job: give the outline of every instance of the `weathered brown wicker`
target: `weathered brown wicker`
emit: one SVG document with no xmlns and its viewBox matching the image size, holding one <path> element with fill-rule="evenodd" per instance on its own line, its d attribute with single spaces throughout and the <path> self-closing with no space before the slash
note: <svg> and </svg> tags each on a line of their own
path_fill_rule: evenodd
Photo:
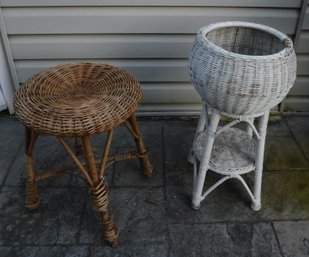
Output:
<svg viewBox="0 0 309 257">
<path fill-rule="evenodd" d="M 139 131 L 134 113 L 141 99 L 141 89 L 139 83 L 129 73 L 122 69 L 108 65 L 89 63 L 78 63 L 61 65 L 44 71 L 30 78 L 16 93 L 14 103 L 16 117 L 26 125 L 26 150 L 27 172 L 26 195 L 26 207 L 33 210 L 39 206 L 39 199 L 37 191 L 37 182 L 43 179 L 60 174 L 71 169 L 66 168 L 36 173 L 34 169 L 34 165 L 32 153 L 36 140 L 41 133 L 57 136 L 69 155 L 84 175 L 87 181 L 92 194 L 92 198 L 95 206 L 102 216 L 103 227 L 106 239 L 113 246 L 117 245 L 118 231 L 108 210 L 108 188 L 104 178 L 104 173 L 107 167 L 117 161 L 135 158 L 140 158 L 144 175 L 150 177 L 152 173 L 152 168 Z M 120 153 L 112 156 L 108 155 L 112 139 L 113 129 L 123 123 L 134 138 L 137 148 L 137 152 Z M 96 161 L 92 149 L 90 136 L 96 133 L 106 132 L 108 132 L 104 151 L 100 162 Z M 82 147 L 86 163 L 81 162 L 63 137 L 75 137 L 77 150 Z M 97 172 L 96 163 L 100 164 Z"/>
<path fill-rule="evenodd" d="M 85 63 L 79 63 L 75 64 L 67 64 L 51 68 L 30 78 L 20 89 L 16 94 L 15 102 L 16 116 L 26 125 L 38 132 L 46 133 L 61 136 L 79 136 L 107 131 L 125 121 L 136 110 L 141 98 L 141 92 L 139 84 L 131 75 L 123 70 L 109 65 L 105 65 Z"/>
</svg>

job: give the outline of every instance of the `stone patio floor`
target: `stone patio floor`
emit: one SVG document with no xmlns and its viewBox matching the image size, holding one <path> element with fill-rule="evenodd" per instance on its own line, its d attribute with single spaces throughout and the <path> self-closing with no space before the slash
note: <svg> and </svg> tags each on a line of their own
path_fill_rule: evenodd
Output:
<svg viewBox="0 0 309 257">
<path fill-rule="evenodd" d="M 225 183 L 208 196 L 198 212 L 190 208 L 190 197 L 192 185 L 192 166 L 186 161 L 197 123 L 196 119 L 181 120 L 177 119 L 139 118 L 139 125 L 146 144 L 150 152 L 150 157 L 154 167 L 153 177 L 149 179 L 143 177 L 140 172 L 139 162 L 135 160 L 120 162 L 109 168 L 106 175 L 110 189 L 111 209 L 120 232 L 119 245 L 112 249 L 104 240 L 102 235 L 99 215 L 93 208 L 86 185 L 81 175 L 76 171 L 41 182 L 39 190 L 41 201 L 40 209 L 29 211 L 24 207 L 25 189 L 25 173 L 23 145 L 23 126 L 12 117 L 1 114 L 0 122 L 0 257 L 26 256 L 30 257 L 67 256 L 150 256 L 173 256 L 182 257 L 197 256 L 210 257 L 214 256 L 287 257 L 300 257 L 309 256 L 309 117 L 284 117 L 280 120 L 269 122 L 266 146 L 262 191 L 262 208 L 258 213 L 250 210 L 250 200 L 239 182 L 232 180 Z M 41 136 L 35 149 L 38 169 L 47 169 L 71 162 L 55 137 Z M 134 143 L 124 128 L 118 128 L 115 133 L 111 152 L 119 152 L 134 148 Z M 104 143 L 104 134 L 92 138 L 96 153 L 101 153 Z M 206 181 L 213 181 L 219 177 L 210 173 Z M 245 178 L 252 182 L 252 175 L 248 174 Z"/>
</svg>

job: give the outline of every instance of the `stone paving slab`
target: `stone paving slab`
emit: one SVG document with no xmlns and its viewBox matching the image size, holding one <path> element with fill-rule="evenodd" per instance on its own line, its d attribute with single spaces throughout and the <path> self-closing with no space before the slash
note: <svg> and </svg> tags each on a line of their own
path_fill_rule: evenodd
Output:
<svg viewBox="0 0 309 257">
<path fill-rule="evenodd" d="M 259 221 L 260 219 L 258 214 L 250 209 L 249 199 L 243 194 L 243 198 L 237 197 L 237 194 L 230 192 L 224 187 L 219 188 L 203 201 L 201 207 L 198 211 L 191 209 L 191 189 L 186 191 L 183 187 L 167 186 L 168 217 L 169 223 L 174 224 L 183 223 L 187 224 L 194 223 L 225 222 L 238 222 Z"/>
<path fill-rule="evenodd" d="M 27 246 L 26 247 L 22 246 L 0 246 L 0 256 L 3 257 L 10 257 L 14 256 L 27 257 L 35 257 L 39 247 Z M 50 251 L 50 247 L 48 247 L 49 249 L 49 253 Z"/>
<path fill-rule="evenodd" d="M 309 220 L 305 221 L 289 221 L 291 222 L 284 221 L 274 222 L 274 227 L 276 231 L 283 253 L 285 257 L 309 257 Z"/>
<path fill-rule="evenodd" d="M 250 199 L 241 184 L 236 180 L 227 181 L 222 185 L 217 188 L 202 202 L 200 210 L 196 211 L 191 208 L 192 175 L 188 172 L 167 172 L 167 191 L 168 215 L 170 223 L 223 222 L 244 221 L 249 222 L 256 221 L 286 219 L 309 219 L 309 188 L 307 184 L 309 180 L 309 173 L 306 171 L 288 171 L 284 172 L 278 171 L 276 172 L 265 172 L 263 176 L 262 193 L 262 209 L 258 212 L 253 211 L 250 207 Z M 206 187 L 211 185 L 221 177 L 209 172 L 206 178 Z M 252 184 L 250 176 L 246 176 L 248 182 Z"/>
<path fill-rule="evenodd" d="M 131 257 L 147 257 L 145 256 L 158 257 L 169 256 L 168 249 L 168 245 L 166 241 L 165 242 L 155 243 L 145 244 L 137 246 L 135 245 L 122 246 L 120 245 L 115 248 L 98 246 L 94 246 L 90 248 L 90 257 L 112 256 Z"/>
<path fill-rule="evenodd" d="M 24 205 L 24 190 L 20 188 L 3 188 L 0 194 L 0 217 L 1 221 L 0 228 L 0 245 L 8 246 L 9 245 L 43 245 L 76 243 L 77 238 L 79 231 L 79 225 L 81 221 L 85 199 L 85 190 L 69 188 L 63 189 L 51 189 L 47 188 L 40 191 L 41 206 L 36 211 L 28 211 Z"/>
<path fill-rule="evenodd" d="M 266 219 L 281 220 L 286 220 L 309 219 L 309 189 L 308 185 L 309 177 L 309 171 L 285 171 L 283 172 L 268 172 L 264 173 L 263 179 L 262 190 L 262 207 L 260 215 Z"/>
<path fill-rule="evenodd" d="M 168 170 L 174 170 L 172 171 L 188 169 L 190 165 L 187 160 L 193 141 L 195 133 L 195 128 L 197 124 L 196 121 L 175 121 L 173 122 L 166 122 L 164 125 L 165 159 L 165 169 Z"/>
<path fill-rule="evenodd" d="M 309 117 L 286 117 L 287 121 L 290 128 L 297 141 L 302 148 L 308 160 L 309 160 Z"/>
<path fill-rule="evenodd" d="M 267 170 L 286 170 L 305 169 L 309 169 L 309 163 L 303 153 L 301 149 L 292 136 L 288 137 L 279 137 L 267 136 L 266 139 L 265 154 L 264 165 Z"/>
<path fill-rule="evenodd" d="M 153 174 L 151 178 L 145 177 L 142 173 L 141 167 L 139 159 L 135 159 L 124 161 L 119 162 L 115 164 L 115 170 L 118 171 L 114 173 L 113 184 L 115 186 L 133 186 L 137 187 L 144 186 L 164 186 L 164 179 L 163 156 L 162 147 L 151 147 L 149 150 L 149 159 L 153 167 Z M 126 148 L 120 148 L 118 152 L 125 152 Z"/>
<path fill-rule="evenodd" d="M 287 136 L 287 137 L 291 136 L 291 132 L 287 122 L 285 119 L 281 119 L 275 121 L 269 120 L 267 130 L 267 135 L 269 136 L 278 137 L 282 137 Z"/>
<path fill-rule="evenodd" d="M 267 223 L 243 224 L 233 223 L 223 224 L 218 223 L 205 225 L 201 224 L 185 225 L 170 225 L 170 233 L 171 247 L 170 256 L 178 257 L 183 256 L 189 257 L 208 256 L 233 257 L 244 256 L 256 256 L 281 257 L 280 250 L 273 230 L 271 224 Z"/>
<path fill-rule="evenodd" d="M 0 174 L 0 184 L 1 186 L 7 174 L 9 168 L 23 143 L 23 139 L 24 131 L 23 126 L 14 119 L 10 117 L 0 117 Z"/>
<path fill-rule="evenodd" d="M 167 227 L 165 207 L 164 191 L 162 187 L 154 188 L 113 188 L 110 192 L 110 198 L 111 212 L 113 215 L 120 233 L 119 238 L 119 245 L 136 245 L 167 240 Z M 81 226 L 80 243 L 85 244 L 91 244 L 108 245 L 103 239 L 99 214 L 94 209 L 91 202 L 87 200 L 87 203 Z"/>
<path fill-rule="evenodd" d="M 16 247 L 0 247 L 0 256 L 3 257 L 21 256 L 22 257 L 42 257 L 40 256 L 49 257 L 53 257 L 57 256 L 66 257 L 85 257 L 90 255 L 88 254 L 89 250 L 88 247 L 84 246 L 73 246 L 75 247 L 69 246 L 33 246 L 18 247 L 14 246 Z"/>
<path fill-rule="evenodd" d="M 192 179 L 193 166 L 186 161 L 194 136 L 197 120 L 152 120 L 143 118 L 139 119 L 139 125 L 154 168 L 154 176 L 149 179 L 142 177 L 138 160 L 124 161 L 111 166 L 106 173 L 110 191 L 111 212 L 120 231 L 119 245 L 113 249 L 104 241 L 99 215 L 93 206 L 85 181 L 79 172 L 73 172 L 63 176 L 40 182 L 39 193 L 43 204 L 38 210 L 30 212 L 24 207 L 25 181 L 25 172 L 23 142 L 23 127 L 10 117 L 0 117 L 0 161 L 3 165 L 0 177 L 0 256 L 48 256 L 170 256 L 228 256 L 273 257 L 308 256 L 309 186 L 309 171 L 308 144 L 309 118 L 299 117 L 285 117 L 281 120 L 269 123 L 265 157 L 262 191 L 262 208 L 258 213 L 250 209 L 250 199 L 240 183 L 235 180 L 226 182 L 209 195 L 198 212 L 191 208 Z M 37 165 L 43 169 L 71 162 L 56 138 L 43 136 L 36 147 Z M 135 142 L 123 126 L 115 131 L 111 152 L 134 150 Z M 92 140 L 96 153 L 102 154 L 106 135 L 94 135 Z M 221 176 L 208 172 L 206 183 L 206 187 L 218 180 Z M 244 176 L 249 182 L 249 186 L 253 184 L 252 173 Z"/>
<path fill-rule="evenodd" d="M 299 134 L 308 135 L 309 133 L 309 117 L 304 117 L 288 116 L 290 117 L 285 117 L 285 121 L 286 120 L 288 125 L 292 131 L 295 136 Z"/>
<path fill-rule="evenodd" d="M 155 243 L 138 246 L 119 246 L 115 248 L 100 246 L 37 246 L 31 246 L 21 247 L 14 246 L 6 247 L 8 246 L 0 247 L 0 257 L 10 257 L 14 256 L 27 257 L 53 257 L 57 256 L 66 257 L 99 257 L 106 256 L 129 257 L 143 257 L 148 256 L 157 257 L 168 256 L 168 247 L 166 242 L 162 242 L 158 243 Z"/>
</svg>

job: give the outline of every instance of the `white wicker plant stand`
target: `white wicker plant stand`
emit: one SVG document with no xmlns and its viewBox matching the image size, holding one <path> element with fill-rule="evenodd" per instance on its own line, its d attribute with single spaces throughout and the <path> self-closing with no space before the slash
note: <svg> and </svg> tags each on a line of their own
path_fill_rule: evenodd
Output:
<svg viewBox="0 0 309 257">
<path fill-rule="evenodd" d="M 189 160 L 194 164 L 194 177 L 192 203 L 193 209 L 199 209 L 201 201 L 205 199 L 208 194 L 228 179 L 236 178 L 243 184 L 252 201 L 251 208 L 256 211 L 261 208 L 261 190 L 265 140 L 270 109 L 282 101 L 295 81 L 296 75 L 296 59 L 292 41 L 284 34 L 272 28 L 258 24 L 243 22 L 222 22 L 203 27 L 199 32 L 189 56 L 189 73 L 194 86 L 203 99 L 203 106 Z M 209 169 L 224 176 L 204 192 L 204 185 L 206 174 Z M 254 171 L 254 185 L 252 191 L 241 175 Z M 222 127 L 218 126 L 222 115 L 231 118 L 233 120 Z M 246 122 L 246 129 L 242 130 L 233 126 L 241 122 Z M 208 110 L 211 106 L 211 116 L 208 120 Z"/>
</svg>

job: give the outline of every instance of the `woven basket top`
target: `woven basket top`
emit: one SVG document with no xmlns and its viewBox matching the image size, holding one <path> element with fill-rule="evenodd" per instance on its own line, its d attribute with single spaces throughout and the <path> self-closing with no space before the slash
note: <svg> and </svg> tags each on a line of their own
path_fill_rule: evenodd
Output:
<svg viewBox="0 0 309 257">
<path fill-rule="evenodd" d="M 115 127 L 123 122 L 135 112 L 140 101 L 141 97 L 141 91 L 139 83 L 125 70 L 110 65 L 89 63 L 77 63 L 60 65 L 46 70 L 32 77 L 16 91 L 14 102 L 15 113 L 18 119 L 26 125 L 37 132 L 70 137 L 88 135 L 105 131 Z"/>
<path fill-rule="evenodd" d="M 224 22 L 220 22 L 211 24 L 200 29 L 198 36 L 202 42 L 207 43 L 212 49 L 218 53 L 220 53 L 228 58 L 236 58 L 257 61 L 263 61 L 269 59 L 279 59 L 285 57 L 293 48 L 293 42 L 287 35 L 271 27 L 265 25 L 248 22 L 234 21 L 228 21 Z M 240 48 L 235 47 L 239 43 Z"/>
<path fill-rule="evenodd" d="M 253 115 L 257 115 L 271 109 L 282 101 L 294 83 L 296 76 L 297 62 L 292 40 L 285 34 L 273 28 L 263 25 L 254 23 L 234 21 L 229 21 L 211 24 L 200 29 L 190 52 L 188 65 L 190 77 L 194 86 L 205 102 L 212 107 L 231 116 Z"/>
</svg>

